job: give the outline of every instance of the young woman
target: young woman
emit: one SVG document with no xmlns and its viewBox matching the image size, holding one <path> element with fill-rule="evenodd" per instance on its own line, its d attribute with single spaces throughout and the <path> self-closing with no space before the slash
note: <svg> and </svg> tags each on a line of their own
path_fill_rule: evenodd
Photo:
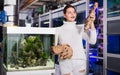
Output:
<svg viewBox="0 0 120 75">
<path fill-rule="evenodd" d="M 96 30 L 94 26 L 94 23 L 93 22 L 91 23 L 89 31 L 90 31 L 89 36 L 88 33 L 84 31 L 84 27 L 79 27 L 81 26 L 76 25 L 75 18 L 76 20 L 76 12 L 75 8 L 71 5 L 66 5 L 66 6 L 63 11 L 65 20 L 63 25 L 60 28 L 59 26 L 57 30 L 58 34 L 58 43 L 61 44 L 67 44 L 71 46 L 73 51 L 73 55 L 70 59 L 66 59 L 62 60 L 60 58 L 59 65 L 60 63 L 60 68 L 62 75 L 86 75 L 86 59 L 87 61 L 86 57 L 84 47 L 83 49 L 82 39 L 85 39 L 88 43 L 93 44 L 97 43 L 96 42 Z M 91 16 L 92 18 L 90 19 L 95 20 L 95 16 L 93 12 L 93 15 Z"/>
</svg>

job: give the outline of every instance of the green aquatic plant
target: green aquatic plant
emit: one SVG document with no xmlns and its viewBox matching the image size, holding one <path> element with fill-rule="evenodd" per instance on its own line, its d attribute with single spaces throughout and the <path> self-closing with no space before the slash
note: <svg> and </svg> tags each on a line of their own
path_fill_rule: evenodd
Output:
<svg viewBox="0 0 120 75">
<path fill-rule="evenodd" d="M 26 38 L 22 39 L 19 40 L 19 46 L 17 51 L 16 48 L 17 50 L 16 46 L 17 48 L 17 43 L 15 43 L 12 49 L 13 50 L 12 54 L 12 58 L 10 62 L 11 62 L 12 67 L 15 66 L 17 66 L 17 69 L 19 69 L 18 66 L 21 67 L 25 68 L 25 67 L 40 66 L 46 66 L 46 64 L 48 60 L 49 56 L 48 56 L 47 52 L 44 51 L 43 44 L 40 39 L 40 36 L 27 36 Z"/>
</svg>

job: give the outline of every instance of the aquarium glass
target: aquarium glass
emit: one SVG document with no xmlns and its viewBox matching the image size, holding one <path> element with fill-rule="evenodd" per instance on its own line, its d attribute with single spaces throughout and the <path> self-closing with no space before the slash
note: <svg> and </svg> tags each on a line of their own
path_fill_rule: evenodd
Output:
<svg viewBox="0 0 120 75">
<path fill-rule="evenodd" d="M 49 22 L 50 24 L 49 20 L 43 20 L 45 21 L 41 21 L 41 27 L 49 27 Z"/>
<path fill-rule="evenodd" d="M 110 17 L 120 16 L 120 0 L 107 0 L 107 16 Z"/>
<path fill-rule="evenodd" d="M 4 66 L 5 66 L 7 70 L 11 71 L 20 70 L 35 70 L 39 69 L 37 70 L 46 69 L 53 69 L 54 67 L 54 56 L 51 51 L 51 48 L 49 48 L 55 44 L 54 42 L 55 36 L 52 34 L 38 34 L 40 35 L 34 34 L 35 35 L 31 34 L 7 34 L 5 37 L 3 42 L 4 46 Z"/>
<path fill-rule="evenodd" d="M 107 51 L 108 53 L 119 54 L 120 54 L 120 35 L 108 35 L 107 40 L 107 49 L 108 47 Z"/>
<path fill-rule="evenodd" d="M 120 73 L 108 70 L 107 71 L 107 75 L 120 75 Z"/>
<path fill-rule="evenodd" d="M 63 25 L 64 17 L 60 17 L 52 19 L 52 27 L 59 27 Z"/>
</svg>

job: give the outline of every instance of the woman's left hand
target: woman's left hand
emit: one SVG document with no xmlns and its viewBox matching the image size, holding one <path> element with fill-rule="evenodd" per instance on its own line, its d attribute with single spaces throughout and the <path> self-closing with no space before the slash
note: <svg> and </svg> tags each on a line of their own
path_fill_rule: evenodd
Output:
<svg viewBox="0 0 120 75">
<path fill-rule="evenodd" d="M 95 20 L 95 12 L 93 11 L 90 16 L 91 22 L 90 28 L 91 30 L 95 30 L 94 22 Z"/>
<path fill-rule="evenodd" d="M 95 20 L 95 11 L 92 11 L 90 15 L 90 18 L 93 23 Z"/>
</svg>

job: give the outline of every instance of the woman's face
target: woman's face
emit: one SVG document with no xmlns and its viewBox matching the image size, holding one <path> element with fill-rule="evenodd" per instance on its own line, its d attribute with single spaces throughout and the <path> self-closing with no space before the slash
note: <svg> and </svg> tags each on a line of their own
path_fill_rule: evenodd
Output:
<svg viewBox="0 0 120 75">
<path fill-rule="evenodd" d="M 76 12 L 74 8 L 70 7 L 71 8 L 67 8 L 65 15 L 64 13 L 64 18 L 66 18 L 66 21 L 71 22 L 75 21 L 76 17 Z"/>
</svg>

